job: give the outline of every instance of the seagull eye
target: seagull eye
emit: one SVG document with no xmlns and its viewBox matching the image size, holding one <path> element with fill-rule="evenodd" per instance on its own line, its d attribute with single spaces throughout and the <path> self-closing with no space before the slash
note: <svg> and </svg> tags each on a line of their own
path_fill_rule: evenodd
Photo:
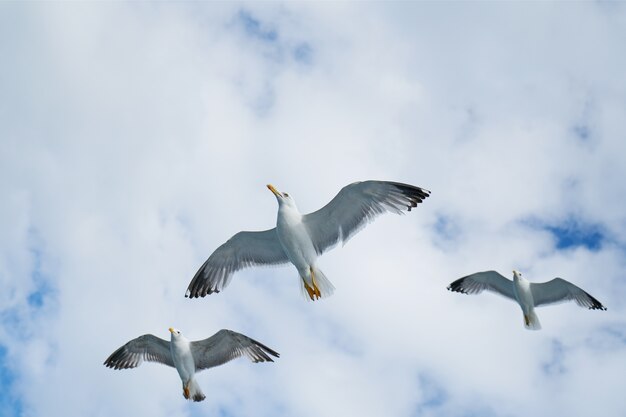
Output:
<svg viewBox="0 0 626 417">
<path fill-rule="evenodd" d="M 285 197 L 289 197 L 289 194 L 287 193 L 283 193 L 284 198 Z"/>
</svg>

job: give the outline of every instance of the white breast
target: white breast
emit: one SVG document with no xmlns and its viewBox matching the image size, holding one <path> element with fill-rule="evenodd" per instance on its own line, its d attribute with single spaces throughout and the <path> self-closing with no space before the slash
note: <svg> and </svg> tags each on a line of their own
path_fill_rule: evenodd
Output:
<svg viewBox="0 0 626 417">
<path fill-rule="evenodd" d="M 534 303 L 531 290 L 530 289 L 530 282 L 524 278 L 520 278 L 514 281 L 514 291 L 518 302 L 524 311 L 527 312 L 534 307 Z"/>
<path fill-rule="evenodd" d="M 302 215 L 296 210 L 290 207 L 281 207 L 278 212 L 277 223 L 277 234 L 282 246 L 291 262 L 300 270 L 308 270 L 309 266 L 314 264 L 317 255 L 314 247 L 305 225 L 302 221 Z"/>
<path fill-rule="evenodd" d="M 191 353 L 189 341 L 179 337 L 178 340 L 174 341 L 170 344 L 170 349 L 174 364 L 182 380 L 187 382 L 195 373 L 195 363 Z"/>
</svg>

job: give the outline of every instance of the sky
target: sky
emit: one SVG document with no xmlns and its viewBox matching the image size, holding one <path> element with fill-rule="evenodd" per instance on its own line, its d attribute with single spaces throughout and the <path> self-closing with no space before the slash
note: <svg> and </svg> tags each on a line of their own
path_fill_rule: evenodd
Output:
<svg viewBox="0 0 626 417">
<path fill-rule="evenodd" d="M 626 368 L 626 106 L 625 3 L 597 2 L 243 3 L 162 2 L 0 3 L 0 334 L 0 416 L 311 416 L 484 417 L 621 415 L 626 407 L 623 391 Z M 277 203 L 265 186 L 268 182 L 293 196 L 303 214 L 320 208 L 348 183 L 370 179 L 398 181 L 431 189 L 432 196 L 406 216 L 383 215 L 349 241 L 320 257 L 318 265 L 336 288 L 333 296 L 313 303 L 303 300 L 294 266 L 249 269 L 237 273 L 224 291 L 199 300 L 183 297 L 189 281 L 211 252 L 239 230 L 263 230 L 275 226 Z M 170 325 L 180 329 L 192 340 L 205 338 L 225 327 L 245 334 L 282 353 L 276 363 L 254 364 L 243 358 L 198 374 L 198 383 L 208 398 L 200 404 L 185 401 L 175 369 L 147 362 L 134 370 L 114 371 L 101 365 L 111 352 L 131 339 L 148 332 L 168 340 Z M 514 268 L 538 283 L 559 276 L 580 286 L 608 307 L 607 311 L 586 311 L 572 302 L 539 309 L 542 331 L 526 331 L 518 305 L 491 293 L 469 296 L 446 291 L 447 284 L 465 275 L 491 268 L 510 278 Z"/>
</svg>

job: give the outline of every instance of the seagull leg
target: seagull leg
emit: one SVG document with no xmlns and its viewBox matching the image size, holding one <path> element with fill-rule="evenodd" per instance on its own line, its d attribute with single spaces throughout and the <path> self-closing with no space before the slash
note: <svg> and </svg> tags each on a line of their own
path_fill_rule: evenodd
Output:
<svg viewBox="0 0 626 417">
<path fill-rule="evenodd" d="M 185 399 L 189 399 L 190 397 L 190 390 L 188 384 L 187 382 L 187 384 L 183 384 L 183 395 Z"/>
<path fill-rule="evenodd" d="M 303 281 L 304 287 L 308 294 L 311 300 L 313 301 L 315 300 L 314 295 L 315 297 L 315 293 L 314 289 L 309 286 L 306 282 L 307 281 L 303 279 Z"/>
<path fill-rule="evenodd" d="M 316 283 L 314 271 L 312 267 L 310 267 L 310 269 L 312 280 L 313 287 L 314 293 L 317 299 L 321 298 L 321 293 Z"/>
<path fill-rule="evenodd" d="M 525 313 L 524 315 L 524 321 L 526 326 L 528 327 L 530 326 L 530 322 L 529 318 Z"/>
</svg>

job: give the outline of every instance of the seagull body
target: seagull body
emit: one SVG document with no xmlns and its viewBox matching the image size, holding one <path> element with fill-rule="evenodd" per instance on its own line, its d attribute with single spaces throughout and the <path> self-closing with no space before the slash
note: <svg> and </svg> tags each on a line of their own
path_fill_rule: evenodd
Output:
<svg viewBox="0 0 626 417">
<path fill-rule="evenodd" d="M 317 257 L 314 245 L 303 221 L 303 217 L 298 210 L 293 199 L 285 199 L 285 203 L 279 204 L 276 231 L 279 242 L 288 259 L 297 269 L 303 283 L 303 288 L 311 299 L 322 297 L 322 290 L 325 297 L 331 294 L 334 288 L 319 269 L 317 271 L 318 280 L 315 280 L 315 264 Z M 272 186 L 271 190 L 277 194 L 279 193 Z M 318 287 L 318 283 L 323 288 Z"/>
<path fill-rule="evenodd" d="M 177 329 L 169 328 L 171 335 L 170 342 L 150 334 L 144 335 L 130 341 L 111 354 L 103 364 L 114 369 L 126 369 L 138 367 L 144 360 L 158 362 L 176 368 L 182 381 L 184 398 L 196 401 L 203 401 L 205 397 L 195 379 L 195 373 L 201 370 L 221 365 L 240 356 L 244 355 L 254 362 L 274 362 L 270 356 L 279 357 L 278 353 L 258 342 L 244 335 L 225 329 L 206 339 L 198 341 L 190 341 Z"/>
<path fill-rule="evenodd" d="M 531 288 L 531 283 L 520 275 L 521 274 L 514 270 L 513 287 L 514 299 L 517 301 L 521 308 L 524 316 L 524 323 L 527 328 L 535 330 L 539 330 L 541 326 L 537 316 L 534 310 L 535 305 Z"/>
<path fill-rule="evenodd" d="M 604 306 L 595 298 L 577 286 L 559 277 L 544 283 L 532 283 L 524 278 L 520 272 L 513 270 L 513 282 L 495 271 L 484 271 L 463 277 L 451 283 L 446 289 L 466 294 L 476 294 L 486 290 L 495 292 L 517 302 L 522 310 L 524 318 L 524 324 L 527 329 L 534 330 L 541 330 L 541 325 L 535 311 L 535 307 L 572 300 L 582 307 L 586 307 L 592 310 L 607 310 Z"/>
<path fill-rule="evenodd" d="M 181 334 L 179 330 L 168 328 L 172 335 L 170 345 L 170 352 L 175 367 L 183 383 L 183 394 L 186 399 L 192 398 L 195 401 L 203 401 L 205 397 L 195 381 L 194 377 L 196 370 L 194 358 L 191 349 L 191 345 L 189 340 Z"/>
<path fill-rule="evenodd" d="M 430 195 L 430 191 L 411 185 L 393 182 L 379 181 L 365 181 L 354 183 L 344 187 L 326 206 L 315 212 L 303 215 L 299 211 L 293 198 L 288 194 L 277 190 L 271 185 L 266 186 L 275 196 L 279 205 L 275 228 L 258 232 L 243 231 L 238 233 L 214 251 L 190 282 L 185 297 L 195 298 L 218 292 L 228 285 L 233 273 L 245 267 L 256 265 L 276 265 L 290 262 L 295 266 L 301 279 L 303 292 L 311 301 L 331 295 L 335 288 L 316 265 L 317 257 L 340 242 L 344 243 L 375 217 L 385 212 L 402 214 L 404 210 L 410 211 Z"/>
</svg>

